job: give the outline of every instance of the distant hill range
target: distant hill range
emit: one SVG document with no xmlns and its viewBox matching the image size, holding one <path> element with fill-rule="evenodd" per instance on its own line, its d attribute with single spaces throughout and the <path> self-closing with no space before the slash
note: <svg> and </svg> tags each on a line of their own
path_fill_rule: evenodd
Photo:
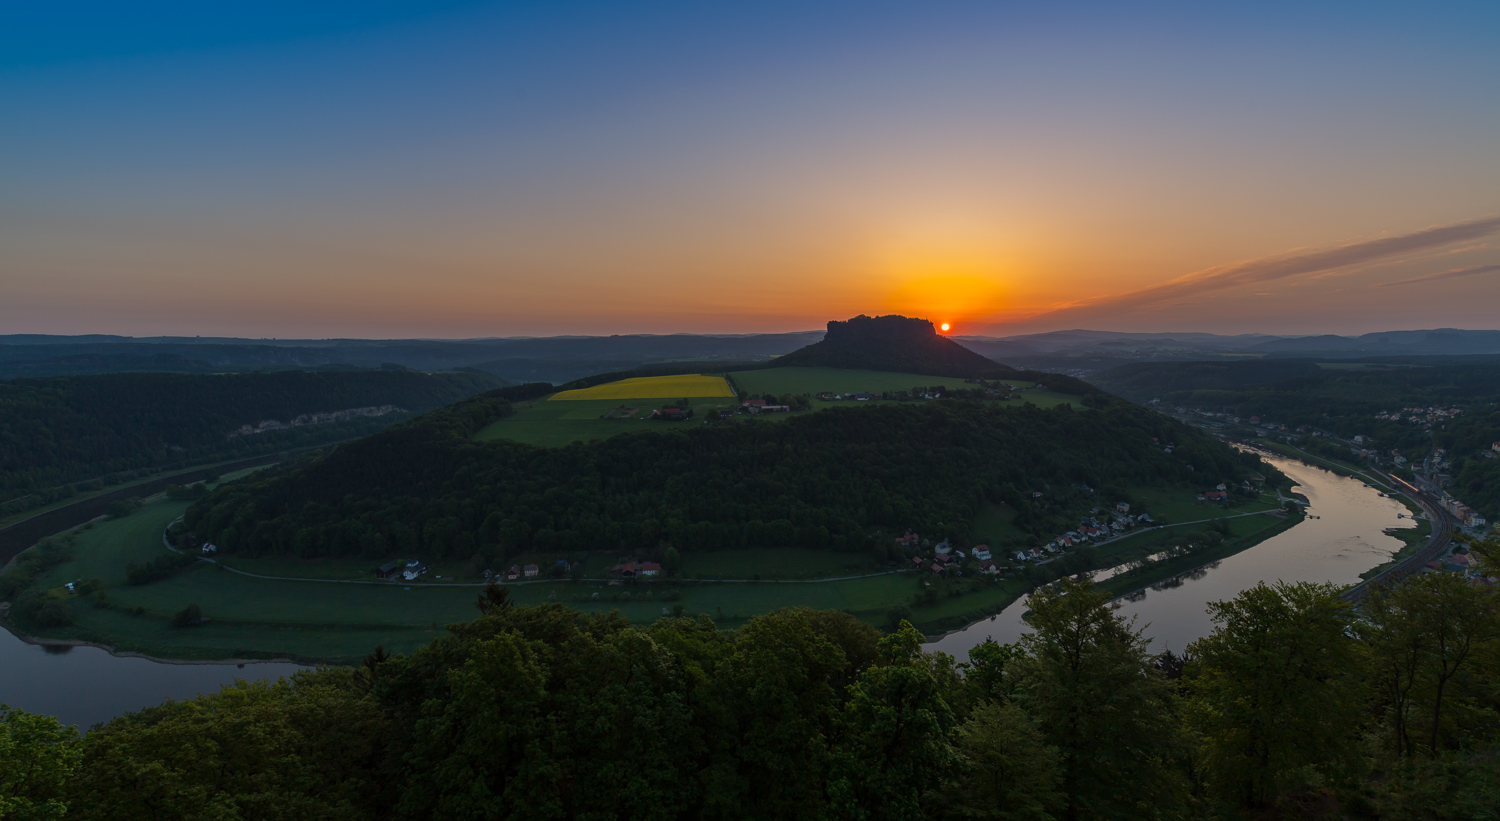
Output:
<svg viewBox="0 0 1500 821">
<path fill-rule="evenodd" d="M 431 374 L 395 367 L 334 372 L 300 371 L 212 375 L 157 373 L 131 373 L 39 378 L 0 383 L 0 516 L 18 512 L 72 493 L 172 469 L 294 449 L 368 434 L 423 412 L 501 387 L 501 381 L 487 374 L 455 372 Z"/>
<path fill-rule="evenodd" d="M 219 373 L 257 370 L 377 368 L 388 363 L 425 371 L 472 369 L 518 383 L 541 381 L 560 383 L 597 373 L 628 370 L 660 363 L 699 363 L 708 369 L 730 362 L 763 362 L 822 339 L 822 331 L 778 334 L 720 335 L 673 334 L 448 340 L 273 340 L 236 338 L 0 335 L 0 379 L 127 372 Z"/>
<path fill-rule="evenodd" d="M 879 324 L 885 317 L 865 318 L 875 325 L 836 324 L 845 336 L 820 347 L 825 331 L 730 335 L 691 334 L 531 337 L 448 340 L 361 340 L 357 339 L 275 340 L 240 338 L 0 335 L 0 379 L 127 372 L 221 373 L 258 370 L 375 368 L 388 363 L 425 371 L 477 370 L 514 383 L 543 382 L 558 384 L 597 374 L 668 365 L 718 370 L 745 364 L 847 363 L 836 367 L 869 367 L 851 363 L 878 360 L 886 370 L 905 359 L 911 368 L 942 375 L 965 375 L 982 364 L 954 349 L 961 347 L 987 360 L 1018 368 L 1086 375 L 1134 362 L 1225 360 L 1238 358 L 1323 359 L 1500 354 L 1500 331 L 1447 329 L 1378 332 L 1359 336 L 1282 336 L 1262 334 L 1223 335 L 1197 332 L 1128 333 L 1080 329 L 1004 337 L 979 336 L 941 337 L 922 319 L 907 327 L 898 316 L 889 328 Z"/>
<path fill-rule="evenodd" d="M 939 335 L 930 321 L 895 315 L 872 317 L 861 315 L 846 321 L 830 321 L 822 340 L 774 360 L 770 367 L 826 367 L 891 371 L 965 378 L 1012 375 L 1017 371 Z"/>
<path fill-rule="evenodd" d="M 1007 337 L 956 336 L 961 344 L 987 357 L 1019 367 L 1064 371 L 1079 374 L 1101 371 L 1134 362 L 1222 360 L 1240 358 L 1355 359 L 1374 357 L 1456 356 L 1500 354 L 1500 331 L 1447 329 L 1379 332 L 1355 336 L 1280 336 L 1261 334 L 1225 335 L 1194 332 L 1124 333 L 1081 329 Z"/>
</svg>

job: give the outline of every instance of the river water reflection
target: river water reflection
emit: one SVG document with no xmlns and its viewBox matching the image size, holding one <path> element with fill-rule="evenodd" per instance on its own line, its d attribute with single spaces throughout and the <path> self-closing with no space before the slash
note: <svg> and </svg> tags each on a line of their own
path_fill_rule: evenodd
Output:
<svg viewBox="0 0 1500 821">
<path fill-rule="evenodd" d="M 1212 626 L 1206 611 L 1207 602 L 1228 599 L 1261 581 L 1356 583 L 1363 572 L 1382 563 L 1404 545 L 1400 540 L 1383 532 L 1386 528 L 1413 528 L 1417 523 L 1397 515 L 1406 513 L 1406 507 L 1360 482 L 1301 462 L 1267 457 L 1268 461 L 1296 482 L 1296 491 L 1309 499 L 1310 518 L 1254 547 L 1191 573 L 1119 600 L 1121 615 L 1137 618 L 1137 624 L 1152 641 L 1151 650 L 1180 652 L 1192 641 L 1209 633 Z M 1014 642 L 1029 629 L 1020 616 L 1026 611 L 1024 597 L 990 620 L 986 619 L 929 644 L 926 649 L 943 651 L 965 659 L 970 648 L 991 637 L 1000 642 Z"/>
<path fill-rule="evenodd" d="M 26 643 L 7 631 L 0 629 L 0 703 L 30 712 L 55 716 L 65 724 L 75 724 L 82 730 L 120 714 L 156 705 L 170 698 L 180 700 L 215 691 L 238 678 L 249 679 L 276 678 L 302 669 L 299 665 L 284 663 L 216 664 L 166 664 L 139 658 L 114 656 L 96 647 L 39 646 Z"/>
</svg>

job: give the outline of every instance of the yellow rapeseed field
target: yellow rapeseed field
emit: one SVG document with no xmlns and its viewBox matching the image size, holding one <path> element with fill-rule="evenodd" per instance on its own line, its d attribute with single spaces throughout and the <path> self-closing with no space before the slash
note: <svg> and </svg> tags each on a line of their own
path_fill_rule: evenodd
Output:
<svg viewBox="0 0 1500 821">
<path fill-rule="evenodd" d="M 633 378 L 603 384 L 588 388 L 560 392 L 552 396 L 549 401 L 566 400 L 665 399 L 715 397 L 733 398 L 734 394 L 722 377 L 697 375 L 669 376 Z"/>
</svg>

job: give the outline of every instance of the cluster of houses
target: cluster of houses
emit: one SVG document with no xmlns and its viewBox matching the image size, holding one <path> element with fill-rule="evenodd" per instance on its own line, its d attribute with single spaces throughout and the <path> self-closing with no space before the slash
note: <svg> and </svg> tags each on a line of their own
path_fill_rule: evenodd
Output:
<svg viewBox="0 0 1500 821">
<path fill-rule="evenodd" d="M 1435 406 L 1426 408 L 1418 407 L 1410 407 L 1392 412 L 1383 411 L 1375 415 L 1376 419 L 1388 421 L 1408 421 L 1412 424 L 1419 425 L 1429 428 L 1435 423 L 1446 421 L 1462 414 L 1462 409 L 1454 407 L 1445 408 Z"/>
<path fill-rule="evenodd" d="M 376 569 L 377 578 L 395 581 L 413 581 L 428 572 L 429 567 L 416 558 L 403 561 L 399 560 L 389 562 Z"/>
<path fill-rule="evenodd" d="M 1146 513 L 1131 515 L 1129 503 L 1118 502 L 1106 517 L 1090 516 L 1080 518 L 1079 527 L 1057 536 L 1041 547 L 1015 552 L 1017 561 L 1039 561 L 1047 554 L 1056 554 L 1073 547 L 1103 542 L 1121 535 L 1133 529 L 1139 524 L 1150 524 L 1154 520 Z"/>
<path fill-rule="evenodd" d="M 1458 546 L 1448 556 L 1427 563 L 1425 570 L 1429 572 L 1448 572 L 1459 573 L 1473 584 L 1493 587 L 1500 583 L 1500 579 L 1493 575 L 1486 575 L 1479 567 L 1479 558 L 1466 547 Z"/>
<path fill-rule="evenodd" d="M 932 558 L 926 558 L 918 554 L 910 559 L 913 569 L 920 571 L 929 571 L 938 576 L 952 575 L 963 576 L 962 564 L 971 559 L 978 564 L 979 572 L 986 575 L 997 575 L 1001 570 L 994 562 L 990 549 L 985 545 L 978 545 L 967 550 L 953 546 L 949 541 L 945 540 L 934 546 Z M 905 535 L 896 539 L 897 544 L 905 548 L 918 547 L 921 541 L 917 535 L 908 531 Z"/>
<path fill-rule="evenodd" d="M 1442 497 L 1442 502 L 1445 509 L 1467 527 L 1472 528 L 1484 528 L 1488 522 L 1479 514 L 1460 501 L 1454 498 L 1445 492 Z"/>
<path fill-rule="evenodd" d="M 752 399 L 741 402 L 741 409 L 745 412 L 753 415 L 763 413 L 784 413 L 792 411 L 789 405 L 769 404 L 764 399 Z"/>
<path fill-rule="evenodd" d="M 1215 488 L 1201 492 L 1197 496 L 1197 501 L 1220 502 L 1225 502 L 1229 501 L 1230 495 L 1228 484 L 1220 482 Z M 1240 488 L 1247 491 L 1253 487 L 1249 480 L 1241 481 Z"/>
<path fill-rule="evenodd" d="M 636 562 L 632 560 L 622 560 L 609 570 L 610 576 L 617 581 L 636 579 L 648 579 L 658 577 L 662 574 L 661 564 L 654 562 Z"/>
</svg>

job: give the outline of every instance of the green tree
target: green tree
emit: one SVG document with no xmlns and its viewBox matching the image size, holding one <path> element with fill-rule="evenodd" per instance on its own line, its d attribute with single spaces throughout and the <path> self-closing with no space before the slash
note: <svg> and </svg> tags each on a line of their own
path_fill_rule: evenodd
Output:
<svg viewBox="0 0 1500 821">
<path fill-rule="evenodd" d="M 968 720 L 957 730 L 956 747 L 964 763 L 954 772 L 946 789 L 945 814 L 950 817 L 1004 821 L 1047 821 L 1065 805 L 1060 789 L 1061 775 L 1057 752 L 1046 744 L 1041 733 L 1018 705 L 986 702 L 975 709 Z"/>
<path fill-rule="evenodd" d="M 1035 592 L 1028 600 L 1032 632 L 1020 640 L 1028 655 L 1015 663 L 1018 676 L 1017 700 L 1039 725 L 1048 744 L 1057 750 L 1061 769 L 1065 818 L 1136 819 L 1164 816 L 1177 804 L 1181 785 L 1174 766 L 1181 749 L 1179 721 L 1171 686 L 1155 668 L 1144 638 L 1108 608 L 1109 595 L 1086 582 L 1067 580 Z"/>
<path fill-rule="evenodd" d="M 941 778 L 959 762 L 949 738 L 956 722 L 922 653 L 923 636 L 907 621 L 898 631 L 879 640 L 880 664 L 865 671 L 850 688 L 839 723 L 840 737 L 829 790 L 836 816 L 857 819 L 920 819 L 941 783 Z"/>
<path fill-rule="evenodd" d="M 65 727 L 49 716 L 33 715 L 0 703 L 0 821 L 45 821 L 63 818 L 69 808 L 65 800 L 66 786 L 76 769 L 80 755 L 76 731 L 71 727 Z"/>
<path fill-rule="evenodd" d="M 390 796 L 378 773 L 385 722 L 374 700 L 353 686 L 353 671 L 343 667 L 303 674 L 273 684 L 240 682 L 217 693 L 124 716 L 90 732 L 82 743 L 83 756 L 69 784 L 70 819 L 100 820 L 244 818 L 290 821 L 305 819 L 352 821 L 375 816 Z"/>
<path fill-rule="evenodd" d="M 1209 611 L 1215 627 L 1210 635 L 1192 644 L 1186 677 L 1192 698 L 1187 715 L 1190 724 L 1201 736 L 1208 772 L 1223 796 L 1247 808 L 1269 805 L 1300 784 L 1310 770 L 1334 777 L 1354 764 L 1363 708 L 1361 648 L 1351 636 L 1352 608 L 1340 600 L 1337 585 L 1280 582 L 1270 587 L 1261 582 L 1228 601 L 1210 602 Z"/>
<path fill-rule="evenodd" d="M 1493 594 L 1453 573 L 1433 573 L 1411 576 L 1392 589 L 1374 592 L 1367 602 L 1364 638 L 1370 649 L 1375 678 L 1388 704 L 1397 756 L 1414 754 L 1411 732 L 1414 721 L 1425 722 L 1428 757 L 1436 757 L 1444 746 L 1445 712 L 1456 680 L 1462 678 L 1496 641 L 1500 620 Z"/>
</svg>

